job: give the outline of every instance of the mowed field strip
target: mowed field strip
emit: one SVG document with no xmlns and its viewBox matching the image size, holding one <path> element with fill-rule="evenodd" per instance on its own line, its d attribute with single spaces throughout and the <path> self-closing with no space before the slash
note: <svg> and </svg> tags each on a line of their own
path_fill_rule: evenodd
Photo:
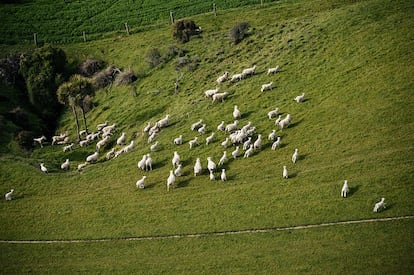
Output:
<svg viewBox="0 0 414 275">
<path fill-rule="evenodd" d="M 127 241 L 134 241 L 155 240 L 166 239 L 189 238 L 193 238 L 217 236 L 245 234 L 267 233 L 269 232 L 282 231 L 297 230 L 317 228 L 333 226 L 356 224 L 380 222 L 413 219 L 414 215 L 407 215 L 409 216 L 390 217 L 384 218 L 368 219 L 356 220 L 333 222 L 314 224 L 294 226 L 284 227 L 279 227 L 260 229 L 251 229 L 231 231 L 211 232 L 188 234 L 179 234 L 160 236 L 129 237 L 127 238 L 110 238 L 96 239 L 50 240 L 0 240 L 0 243 L 17 244 L 44 244 L 67 243 L 89 243 L 104 242 Z"/>
</svg>

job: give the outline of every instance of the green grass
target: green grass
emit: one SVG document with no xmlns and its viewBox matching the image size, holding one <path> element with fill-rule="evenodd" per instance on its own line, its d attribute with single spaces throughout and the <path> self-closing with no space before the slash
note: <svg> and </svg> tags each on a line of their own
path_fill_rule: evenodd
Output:
<svg viewBox="0 0 414 275">
<path fill-rule="evenodd" d="M 377 0 L 357 1 L 301 1 L 229 10 L 212 20 L 204 15 L 191 17 L 204 29 L 202 36 L 183 46 L 202 61 L 195 72 L 184 71 L 180 93 L 173 94 L 173 81 L 178 75 L 172 62 L 151 70 L 146 67 L 145 55 L 153 47 L 163 50 L 173 43 L 169 26 L 125 37 L 119 36 L 87 43 L 63 45 L 73 60 L 93 56 L 122 67 L 145 72 L 145 77 L 136 83 L 138 96 L 134 97 L 130 87 L 113 87 L 108 91 L 98 91 L 95 100 L 97 106 L 86 115 L 92 128 L 107 119 L 119 125 L 118 136 L 122 130 L 137 143 L 134 151 L 107 162 L 103 153 L 98 164 L 88 166 L 81 174 L 74 170 L 94 149 L 94 145 L 64 154 L 59 146 L 35 149 L 28 158 L 19 153 L 2 155 L 0 159 L 0 186 L 3 193 L 14 187 L 18 199 L 11 202 L 0 201 L 1 239 L 15 240 L 86 239 L 119 238 L 267 228 L 381 217 L 413 215 L 413 99 L 412 4 L 408 1 Z M 2 266 L 11 271 L 36 272 L 54 271 L 59 267 L 66 271 L 176 273 L 345 273 L 410 273 L 413 269 L 412 220 L 364 225 L 352 225 L 292 232 L 123 243 L 48 245 L 20 245 L 2 244 Z M 226 166 L 229 182 L 209 182 L 207 173 L 195 178 L 191 175 L 195 159 L 199 156 L 205 169 L 207 155 L 217 162 L 224 149 L 219 145 L 226 135 L 218 132 L 216 142 L 189 150 L 188 145 L 174 146 L 171 141 L 181 133 L 186 142 L 198 134 L 190 130 L 190 124 L 203 117 L 210 132 L 223 120 L 227 123 L 234 121 L 231 114 L 236 103 L 244 115 L 240 122 L 243 126 L 250 120 L 265 139 L 275 126 L 265 114 L 275 107 L 292 115 L 294 125 L 277 133 L 282 136 L 283 147 L 275 151 L 270 150 L 270 142 L 266 140 L 263 150 L 248 159 L 231 160 Z M 158 138 L 162 150 L 151 154 L 156 162 L 152 172 L 138 171 L 137 162 L 150 149 L 142 130 L 148 121 L 155 122 L 167 113 L 171 115 L 171 125 L 163 130 Z M 253 64 L 258 66 L 258 74 L 234 85 L 226 84 L 221 88 L 231 94 L 226 102 L 213 104 L 203 96 L 204 90 L 216 87 L 215 79 L 226 70 L 233 74 Z M 178 151 L 184 163 L 184 177 L 179 178 L 177 188 L 167 194 L 165 187 L 174 151 Z M 241 19 L 252 24 L 251 34 L 237 46 L 228 44 L 228 30 Z M 75 139 L 72 115 L 68 112 L 61 117 L 60 131 L 68 130 Z M 339 197 L 343 179 L 347 179 L 354 193 L 346 200 Z M 384 196 L 389 207 L 381 213 L 372 213 L 373 204 Z M 146 174 L 148 189 L 137 190 L 134 182 Z M 272 91 L 260 93 L 260 85 L 272 80 L 276 87 Z M 60 164 L 69 157 L 73 166 L 70 172 L 59 171 Z M 273 76 L 266 76 L 266 69 L 279 64 L 281 72 Z M 289 160 L 296 147 L 302 158 L 294 166 Z M 53 172 L 47 175 L 41 173 L 38 166 L 42 160 Z M 298 105 L 293 98 L 304 91 L 308 100 Z M 282 180 L 282 166 L 286 164 L 293 177 Z"/>
</svg>

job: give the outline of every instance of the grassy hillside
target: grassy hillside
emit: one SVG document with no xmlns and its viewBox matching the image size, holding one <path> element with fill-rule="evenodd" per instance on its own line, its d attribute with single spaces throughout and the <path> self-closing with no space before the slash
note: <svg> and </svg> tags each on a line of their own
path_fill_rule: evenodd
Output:
<svg viewBox="0 0 414 275">
<path fill-rule="evenodd" d="M 95 150 L 95 144 L 66 153 L 59 147 L 48 146 L 37 149 L 27 158 L 17 154 L 0 156 L 0 181 L 3 194 L 11 188 L 16 190 L 17 200 L 0 203 L 2 225 L 0 240 L 96 239 L 228 231 L 279 227 L 381 217 L 413 215 L 413 89 L 412 45 L 413 5 L 408 1 L 333 1 L 301 1 L 230 10 L 214 19 L 209 14 L 191 17 L 203 28 L 203 34 L 184 45 L 190 56 L 201 61 L 193 73 L 184 69 L 179 93 L 175 95 L 173 82 L 179 75 L 173 61 L 151 70 L 147 68 L 145 56 L 153 47 L 165 51 L 173 42 L 169 26 L 125 37 L 120 36 L 88 43 L 65 45 L 66 52 L 75 59 L 93 56 L 146 75 L 136 83 L 136 97 L 130 86 L 99 91 L 95 97 L 96 107 L 86 115 L 93 129 L 105 120 L 118 124 L 118 130 L 110 145 L 103 151 L 97 164 L 90 165 L 80 174 L 75 167 Z M 2 244 L 1 265 L 12 271 L 53 271 L 59 266 L 68 271 L 86 271 L 211 273 L 272 273 L 373 272 L 408 273 L 413 270 L 412 220 L 368 225 L 354 225 L 302 231 L 228 237 L 99 244 L 25 245 Z M 263 148 L 248 159 L 230 160 L 225 166 L 229 180 L 211 182 L 206 171 L 199 177 L 192 176 L 195 159 L 200 158 L 205 169 L 208 155 L 217 163 L 224 149 L 220 145 L 227 135 L 216 131 L 216 141 L 206 147 L 204 140 L 223 119 L 227 123 L 233 122 L 232 111 L 237 104 L 242 112 L 241 127 L 251 121 L 258 131 L 264 138 Z M 155 161 L 153 172 L 138 171 L 137 163 L 150 149 L 142 130 L 148 121 L 153 123 L 167 114 L 171 114 L 171 124 L 159 134 L 160 150 L 151 154 Z M 254 64 L 258 67 L 255 75 L 233 84 L 226 83 L 220 87 L 231 95 L 224 103 L 213 103 L 204 97 L 203 92 L 216 86 L 215 79 L 226 70 L 232 75 Z M 107 162 L 104 155 L 122 132 L 126 132 L 129 141 L 135 140 L 134 150 Z M 183 162 L 184 176 L 177 179 L 177 187 L 171 192 L 165 190 L 174 150 L 178 151 Z M 228 30 L 242 20 L 251 23 L 250 35 L 236 47 L 228 43 Z M 292 114 L 293 125 L 280 131 L 265 114 L 277 106 L 284 115 Z M 266 138 L 273 128 L 282 138 L 282 147 L 273 152 Z M 73 119 L 68 111 L 62 117 L 59 131 L 67 130 L 75 138 Z M 201 118 L 206 122 L 208 133 L 202 136 L 190 130 L 191 124 Z M 388 208 L 380 213 L 372 213 L 373 204 L 385 196 Z M 344 178 L 352 189 L 350 198 L 343 199 L 339 195 Z M 72 161 L 72 170 L 63 173 L 59 167 L 67 157 Z M 198 135 L 202 145 L 190 150 L 186 142 Z M 134 182 L 147 175 L 146 190 L 137 190 Z M 39 162 L 45 162 L 52 172 L 46 176 L 39 170 Z M 289 160 L 295 148 L 299 149 L 300 159 L 295 165 Z M 261 84 L 274 82 L 275 89 L 260 93 Z M 298 105 L 292 98 L 305 92 L 306 101 Z M 266 69 L 278 65 L 281 71 L 268 77 Z M 287 166 L 291 176 L 288 180 L 282 179 L 282 165 Z M 186 144 L 179 146 L 171 143 L 181 133 Z M 100 251 L 109 251 L 110 256 L 103 257 L 105 265 L 100 264 Z M 49 255 L 63 255 L 49 262 Z M 26 251 L 20 259 L 13 255 Z M 234 147 L 227 149 L 229 156 Z"/>
</svg>

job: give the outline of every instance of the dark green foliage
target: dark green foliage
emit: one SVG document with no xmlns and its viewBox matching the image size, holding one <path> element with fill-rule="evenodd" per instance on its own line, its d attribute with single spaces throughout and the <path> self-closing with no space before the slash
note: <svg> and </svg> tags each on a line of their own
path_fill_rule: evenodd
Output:
<svg viewBox="0 0 414 275">
<path fill-rule="evenodd" d="M 92 58 L 87 58 L 79 67 L 79 73 L 84 76 L 89 77 L 96 73 L 97 72 L 101 69 L 102 69 L 103 62 L 99 60 Z"/>
<path fill-rule="evenodd" d="M 15 84 L 17 79 L 19 78 L 20 59 L 20 55 L 16 54 L 0 60 L 0 79 L 4 84 L 11 85 Z"/>
<path fill-rule="evenodd" d="M 177 22 L 173 24 L 173 37 L 182 43 L 185 43 L 189 41 L 192 35 L 196 35 L 200 33 L 200 29 L 195 23 L 193 20 L 189 20 L 185 19 L 183 20 L 177 21 Z"/>
<path fill-rule="evenodd" d="M 237 44 L 241 42 L 247 34 L 249 26 L 249 23 L 245 22 L 241 22 L 243 23 L 239 23 L 233 27 L 230 31 L 230 41 L 234 43 L 235 44 Z"/>
<path fill-rule="evenodd" d="M 103 88 L 107 86 L 115 80 L 116 75 L 121 71 L 113 65 L 111 65 L 104 70 L 100 72 L 99 72 L 93 76 L 93 80 L 92 81 L 94 86 L 98 89 Z"/>
<path fill-rule="evenodd" d="M 32 131 L 22 130 L 17 134 L 15 139 L 18 145 L 22 148 L 27 149 L 31 149 L 33 146 L 33 142 L 34 134 Z"/>
</svg>

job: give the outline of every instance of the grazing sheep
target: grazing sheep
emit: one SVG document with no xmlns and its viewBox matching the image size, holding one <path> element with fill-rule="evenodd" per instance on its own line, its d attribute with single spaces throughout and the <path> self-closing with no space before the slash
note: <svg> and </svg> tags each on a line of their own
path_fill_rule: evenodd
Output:
<svg viewBox="0 0 414 275">
<path fill-rule="evenodd" d="M 176 152 L 178 151 L 174 151 L 173 160 L 172 158 L 172 163 L 173 167 L 178 166 L 180 163 L 180 157 L 178 153 Z"/>
<path fill-rule="evenodd" d="M 229 138 L 228 137 L 221 143 L 221 147 L 222 146 L 225 148 L 229 147 L 228 146 Z"/>
<path fill-rule="evenodd" d="M 225 71 L 223 75 L 219 76 L 216 81 L 219 85 L 220 84 L 224 82 L 228 79 L 229 72 L 227 71 Z"/>
<path fill-rule="evenodd" d="M 157 122 L 154 126 L 149 129 L 148 133 L 149 135 L 158 134 L 161 130 L 162 129 L 158 126 Z"/>
<path fill-rule="evenodd" d="M 282 116 L 280 115 L 278 115 L 278 117 L 275 121 L 275 125 L 279 125 L 280 121 L 282 120 Z"/>
<path fill-rule="evenodd" d="M 237 80 L 242 80 L 243 76 L 244 77 L 242 73 L 238 74 L 236 74 L 232 75 L 231 80 L 230 78 L 230 82 L 235 82 Z"/>
<path fill-rule="evenodd" d="M 215 165 L 214 161 L 212 161 L 211 157 L 207 157 L 208 164 L 207 165 L 208 170 L 211 172 L 213 171 L 213 173 L 216 168 L 216 163 Z"/>
<path fill-rule="evenodd" d="M 290 114 L 287 114 L 287 116 L 279 122 L 279 125 L 280 129 L 285 129 L 283 128 L 288 127 L 291 122 L 291 118 Z"/>
<path fill-rule="evenodd" d="M 227 159 L 227 152 L 225 151 L 223 151 L 223 154 L 219 161 L 218 166 L 222 166 L 225 162 Z"/>
<path fill-rule="evenodd" d="M 237 130 L 238 124 L 239 123 L 238 120 L 235 120 L 233 123 L 229 124 L 225 127 L 225 129 L 227 132 L 231 132 Z"/>
<path fill-rule="evenodd" d="M 273 143 L 271 147 L 272 150 L 276 150 L 276 148 L 280 147 L 281 143 L 281 138 L 282 137 L 278 136 L 276 141 L 274 142 Z"/>
<path fill-rule="evenodd" d="M 191 150 L 194 146 L 199 145 L 198 141 L 198 137 L 193 138 L 195 139 L 189 141 L 189 146 Z"/>
<path fill-rule="evenodd" d="M 109 159 L 114 157 L 115 155 L 115 148 L 113 148 L 108 152 L 106 154 L 106 159 L 109 160 Z"/>
<path fill-rule="evenodd" d="M 40 163 L 40 168 L 42 172 L 47 173 L 48 173 L 48 170 L 44 164 L 45 163 Z"/>
<path fill-rule="evenodd" d="M 273 68 L 269 68 L 267 71 L 267 75 L 276 73 L 278 71 L 279 67 L 280 66 L 277 66 Z"/>
<path fill-rule="evenodd" d="M 140 189 L 144 189 L 145 185 L 144 187 L 146 176 L 144 175 L 141 179 L 136 182 L 136 187 Z"/>
<path fill-rule="evenodd" d="M 150 147 L 150 151 L 153 152 L 157 151 L 158 150 L 158 146 L 159 142 L 157 141 L 152 145 Z"/>
<path fill-rule="evenodd" d="M 242 71 L 243 78 L 247 76 L 252 75 L 254 74 L 257 67 L 256 66 L 255 64 L 253 67 L 247 68 Z"/>
<path fill-rule="evenodd" d="M 260 149 L 262 145 L 262 136 L 263 135 L 259 134 L 257 140 L 254 142 L 253 147 L 255 150 L 258 149 Z"/>
<path fill-rule="evenodd" d="M 183 143 L 183 138 L 181 134 L 180 136 L 174 139 L 173 143 L 177 145 L 182 145 Z"/>
<path fill-rule="evenodd" d="M 151 134 L 150 135 L 148 138 L 147 142 L 148 144 L 153 142 L 157 136 L 158 134 L 155 132 Z"/>
<path fill-rule="evenodd" d="M 145 169 L 146 171 L 151 170 L 152 170 L 153 159 L 151 158 L 150 154 L 147 154 L 146 160 L 145 163 Z"/>
<path fill-rule="evenodd" d="M 108 126 L 104 126 L 101 130 L 104 134 L 105 133 L 111 134 L 113 130 L 114 131 L 115 130 L 117 125 L 116 124 L 116 123 L 113 124 Z"/>
<path fill-rule="evenodd" d="M 73 149 L 74 143 L 70 143 L 72 144 L 63 147 L 63 152 L 66 152 Z"/>
<path fill-rule="evenodd" d="M 234 105 L 234 109 L 233 114 L 234 119 L 238 119 L 241 118 L 241 114 L 240 110 L 239 110 L 237 105 Z"/>
<path fill-rule="evenodd" d="M 79 171 L 80 171 L 88 165 L 88 162 L 83 162 L 85 163 L 78 164 L 77 169 Z"/>
<path fill-rule="evenodd" d="M 341 196 L 344 198 L 346 198 L 348 193 L 349 193 L 349 189 L 347 180 L 344 180 L 344 182 L 343 186 L 341 190 Z"/>
<path fill-rule="evenodd" d="M 191 125 L 191 130 L 194 131 L 198 130 L 199 127 L 200 129 L 201 125 L 202 127 L 203 121 L 201 118 L 200 120 L 196 122 Z"/>
<path fill-rule="evenodd" d="M 247 158 L 253 154 L 254 150 L 253 145 L 249 145 L 251 146 L 248 148 L 249 149 L 245 151 L 244 158 Z"/>
<path fill-rule="evenodd" d="M 200 175 L 202 171 L 202 168 L 200 158 L 198 158 L 197 157 L 196 162 L 194 166 L 194 176 Z"/>
<path fill-rule="evenodd" d="M 272 86 L 273 82 L 271 82 L 269 83 L 263 84 L 261 87 L 261 92 L 263 92 L 267 90 L 272 90 Z"/>
<path fill-rule="evenodd" d="M 175 177 L 172 170 L 170 170 L 170 174 L 167 180 L 167 191 L 169 191 L 170 187 L 173 187 L 175 182 Z"/>
<path fill-rule="evenodd" d="M 271 119 L 279 114 L 279 108 L 275 108 L 275 109 L 268 112 L 268 114 L 267 114 L 269 119 Z"/>
<path fill-rule="evenodd" d="M 205 134 L 206 132 L 206 124 L 203 124 L 197 131 L 201 134 Z"/>
<path fill-rule="evenodd" d="M 35 140 L 33 141 L 39 144 L 42 149 L 43 147 L 43 141 L 46 141 L 46 138 L 43 134 L 41 137 L 32 139 Z"/>
<path fill-rule="evenodd" d="M 174 171 L 175 176 L 182 176 L 182 166 L 180 163 L 178 166 Z"/>
<path fill-rule="evenodd" d="M 215 177 L 213 171 L 210 171 L 210 173 L 209 177 L 210 181 L 214 181 L 215 179 Z"/>
<path fill-rule="evenodd" d="M 286 167 L 287 166 L 283 166 L 283 178 L 288 179 L 288 171 Z"/>
<path fill-rule="evenodd" d="M 236 149 L 231 153 L 234 159 L 238 158 L 236 157 L 239 156 L 240 150 L 239 151 L 239 146 L 236 146 Z"/>
<path fill-rule="evenodd" d="M 102 129 L 107 126 L 108 126 L 108 122 L 107 119 L 104 123 L 98 124 L 96 128 L 97 128 L 98 131 L 104 130 Z"/>
<path fill-rule="evenodd" d="M 89 140 L 85 139 L 87 140 L 83 140 L 79 141 L 80 148 L 81 147 L 82 147 L 86 146 L 89 142 Z"/>
<path fill-rule="evenodd" d="M 149 121 L 145 127 L 144 127 L 143 131 L 144 133 L 148 133 L 151 127 L 151 123 Z"/>
<path fill-rule="evenodd" d="M 212 96 L 212 100 L 213 98 L 212 102 L 218 101 L 221 100 L 221 102 L 224 102 L 224 98 L 225 100 L 229 94 L 227 93 L 229 92 L 225 92 L 223 93 L 217 93 Z"/>
<path fill-rule="evenodd" d="M 67 135 L 66 131 L 65 133 L 61 133 L 60 135 L 56 136 L 52 136 L 52 145 L 56 144 L 55 143 L 63 141 L 67 136 Z"/>
<path fill-rule="evenodd" d="M 124 132 L 123 131 L 121 135 L 117 140 L 117 144 L 120 145 L 124 145 L 126 141 L 126 133 Z"/>
<path fill-rule="evenodd" d="M 124 148 L 121 149 L 115 152 L 114 158 L 116 158 L 122 154 L 125 153 Z"/>
<path fill-rule="evenodd" d="M 62 140 L 57 142 L 58 145 L 64 145 L 68 143 L 69 141 L 69 137 L 68 136 L 66 137 Z"/>
<path fill-rule="evenodd" d="M 272 131 L 268 136 L 268 140 L 273 141 L 275 140 L 276 136 L 276 130 L 273 129 Z"/>
<path fill-rule="evenodd" d="M 69 159 L 65 159 L 67 160 L 62 164 L 61 165 L 61 169 L 66 171 L 70 169 L 70 164 Z"/>
<path fill-rule="evenodd" d="M 373 212 L 378 212 L 382 209 L 380 208 L 386 209 L 385 198 L 381 198 L 381 201 L 375 204 L 374 207 Z"/>
<path fill-rule="evenodd" d="M 88 156 L 87 155 L 86 162 L 90 163 L 94 163 L 97 162 L 99 156 L 99 152 L 96 152 L 92 154 Z"/>
<path fill-rule="evenodd" d="M 221 180 L 223 181 L 227 181 L 226 171 L 223 167 L 221 174 Z"/>
<path fill-rule="evenodd" d="M 79 136 L 86 136 L 88 134 L 86 130 L 83 130 L 79 131 Z"/>
<path fill-rule="evenodd" d="M 218 93 L 220 89 L 218 86 L 216 89 L 214 89 L 206 90 L 204 93 L 206 98 L 207 97 L 212 97 L 213 95 Z"/>
<path fill-rule="evenodd" d="M 294 100 L 298 103 L 300 103 L 304 101 L 304 99 L 305 93 L 303 93 L 300 95 L 295 97 Z"/>
<path fill-rule="evenodd" d="M 215 135 L 214 131 L 211 135 L 206 138 L 206 145 L 209 145 L 214 139 Z"/>
<path fill-rule="evenodd" d="M 225 122 L 223 121 L 217 126 L 217 130 L 220 131 L 224 132 L 225 130 Z"/>
<path fill-rule="evenodd" d="M 100 134 L 99 132 L 95 133 L 91 133 L 86 136 L 86 140 L 91 141 L 98 139 Z M 102 138 L 104 138 L 109 135 L 108 132 L 107 134 L 102 136 Z M 60 142 L 59 140 L 58 144 Z"/>
<path fill-rule="evenodd" d="M 159 120 L 156 124 L 159 128 L 164 128 L 164 127 L 168 126 L 169 122 L 170 116 L 168 113 L 163 119 Z"/>
<path fill-rule="evenodd" d="M 128 152 L 132 150 L 134 147 L 134 141 L 132 140 L 129 145 L 125 146 L 123 149 L 124 152 Z"/>
<path fill-rule="evenodd" d="M 298 149 L 296 148 L 292 156 L 292 162 L 295 163 L 296 163 L 298 156 Z"/>
<path fill-rule="evenodd" d="M 98 151 L 107 144 L 110 138 L 110 136 L 107 136 L 101 140 L 97 142 L 96 147 L 97 151 Z"/>
<path fill-rule="evenodd" d="M 143 155 L 142 159 L 138 162 L 138 168 L 142 170 L 145 170 L 146 166 L 146 163 L 147 155 Z"/>
<path fill-rule="evenodd" d="M 245 150 L 245 151 L 250 147 L 251 143 L 252 137 L 248 137 L 248 138 L 243 144 L 243 150 Z"/>
<path fill-rule="evenodd" d="M 14 189 L 11 189 L 9 193 L 8 191 L 5 195 L 5 200 L 10 201 L 13 199 L 13 195 Z"/>
</svg>

